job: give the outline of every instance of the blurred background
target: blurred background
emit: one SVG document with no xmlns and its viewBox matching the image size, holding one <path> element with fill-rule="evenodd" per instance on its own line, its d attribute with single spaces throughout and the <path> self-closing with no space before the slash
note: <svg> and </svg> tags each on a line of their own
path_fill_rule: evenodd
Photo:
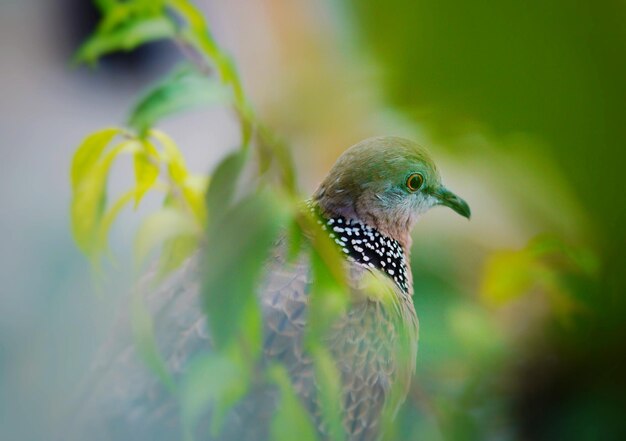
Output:
<svg viewBox="0 0 626 441">
<path fill-rule="evenodd" d="M 622 168 L 626 163 L 626 6 L 622 0 L 591 1 L 539 0 L 500 2 L 445 0 L 323 0 L 198 0 L 219 42 L 233 54 L 260 117 L 292 146 L 303 196 L 310 194 L 343 149 L 371 135 L 399 135 L 414 139 L 431 149 L 447 186 L 469 201 L 474 215 L 469 223 L 441 208 L 422 218 L 414 233 L 413 268 L 416 285 L 415 302 L 420 321 L 420 343 L 415 384 L 397 422 L 398 439 L 445 440 L 617 440 L 626 438 L 626 258 L 626 209 Z M 112 233 L 113 258 L 105 288 L 94 289 L 88 263 L 72 243 L 68 214 L 70 191 L 68 172 L 72 153 L 87 133 L 108 125 L 122 125 L 136 96 L 178 61 L 177 49 L 166 43 L 153 44 L 131 54 L 106 57 L 96 70 L 71 66 L 71 56 L 97 23 L 97 13 L 87 0 L 5 0 L 0 3 L 0 132 L 2 136 L 0 163 L 0 440 L 43 440 L 58 425 L 72 391 L 112 323 L 112 318 L 130 285 L 132 240 L 141 216 L 156 206 L 150 199 L 137 213 L 125 212 Z M 216 108 L 167 121 L 163 126 L 178 142 L 195 172 L 206 172 L 239 143 L 238 125 L 229 112 Z M 120 164 L 112 178 L 113 190 L 129 187 L 131 165 Z"/>
</svg>

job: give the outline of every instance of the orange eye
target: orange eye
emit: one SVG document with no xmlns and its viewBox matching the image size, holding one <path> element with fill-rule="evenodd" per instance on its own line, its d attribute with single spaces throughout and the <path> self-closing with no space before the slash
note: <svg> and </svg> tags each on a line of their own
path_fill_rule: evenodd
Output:
<svg viewBox="0 0 626 441">
<path fill-rule="evenodd" d="M 415 192 L 418 191 L 423 184 L 424 179 L 422 175 L 419 173 L 415 173 L 413 174 L 412 174 L 407 178 L 406 185 L 411 192 Z"/>
</svg>

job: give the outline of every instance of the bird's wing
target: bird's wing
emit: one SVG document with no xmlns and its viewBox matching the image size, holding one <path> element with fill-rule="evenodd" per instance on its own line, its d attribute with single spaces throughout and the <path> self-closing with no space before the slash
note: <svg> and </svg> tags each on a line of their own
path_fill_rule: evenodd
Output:
<svg viewBox="0 0 626 441">
<path fill-rule="evenodd" d="M 86 433 L 91 440 L 156 440 L 177 439 L 181 433 L 177 401 L 142 360 L 133 341 L 129 308 L 122 308 L 123 312 L 115 325 L 113 334 L 102 347 L 81 388 L 83 394 L 72 418 L 76 423 L 70 432 L 73 436 L 63 435 L 63 439 L 84 439 Z M 280 245 L 267 264 L 265 279 L 260 283 L 259 300 L 263 314 L 265 359 L 283 362 L 292 376 L 298 392 L 305 398 L 313 388 L 311 361 L 303 354 L 301 338 L 305 324 L 308 287 L 311 282 L 307 263 L 301 259 L 293 264 L 284 261 Z M 158 349 L 175 381 L 179 379 L 195 355 L 212 350 L 205 316 L 200 305 L 201 257 L 194 256 L 164 282 L 154 287 L 154 275 L 147 276 L 142 288 L 144 303 L 153 319 L 155 339 Z M 273 388 L 260 385 L 234 411 L 227 421 L 223 439 L 260 440 L 263 426 L 268 422 L 276 395 Z"/>
<path fill-rule="evenodd" d="M 406 339 L 408 329 L 413 327 L 415 315 L 410 298 L 403 299 L 402 294 L 392 281 L 377 270 L 365 269 L 361 266 L 353 265 L 350 272 L 352 306 L 344 317 L 336 323 L 330 337 L 329 345 L 334 355 L 342 377 L 343 391 L 344 425 L 351 441 L 368 441 L 378 439 L 381 428 L 381 417 L 390 405 L 393 412 L 404 399 L 414 367 L 415 354 L 406 344 L 415 347 L 412 330 Z"/>
<path fill-rule="evenodd" d="M 87 392 L 76 417 L 81 423 L 75 437 L 67 436 L 62 439 L 105 441 L 114 440 L 152 441 L 178 439 L 181 433 L 178 403 L 140 358 L 133 342 L 128 314 L 124 314 L 116 327 L 116 332 L 103 348 L 87 380 Z M 329 338 L 329 348 L 337 360 L 344 386 L 345 423 L 353 435 L 350 440 L 367 441 L 376 430 L 377 418 L 397 369 L 387 345 L 393 338 L 392 326 L 381 303 L 364 297 L 358 285 L 364 269 L 351 266 L 350 278 L 355 304 L 346 318 L 341 320 Z M 265 361 L 278 361 L 287 368 L 296 391 L 314 417 L 318 428 L 322 427 L 312 360 L 303 349 L 303 339 L 308 313 L 309 292 L 313 280 L 306 255 L 291 263 L 284 258 L 283 247 L 279 246 L 269 261 L 258 291 L 263 318 L 263 351 Z M 179 379 L 195 355 L 212 350 L 205 316 L 199 303 L 201 260 L 197 255 L 185 263 L 183 267 L 155 289 L 150 288 L 150 281 L 146 282 L 145 304 L 153 318 L 157 346 L 175 380 Z M 251 393 L 236 406 L 227 419 L 220 439 L 246 441 L 267 439 L 269 422 L 278 399 L 276 388 L 267 384 L 257 384 Z"/>
<path fill-rule="evenodd" d="M 177 404 L 158 378 L 148 367 L 138 354 L 133 338 L 129 307 L 123 307 L 114 327 L 112 334 L 98 352 L 90 370 L 81 384 L 77 407 L 72 417 L 72 427 L 62 435 L 61 439 L 120 440 L 160 440 L 177 439 L 180 435 Z M 140 290 L 145 306 L 153 318 L 155 338 L 158 349 L 174 379 L 179 378 L 191 357 L 201 350 L 210 350 L 211 344 L 206 328 L 206 320 L 199 305 L 199 258 L 195 255 L 178 270 L 155 288 L 155 273 L 147 274 Z"/>
</svg>

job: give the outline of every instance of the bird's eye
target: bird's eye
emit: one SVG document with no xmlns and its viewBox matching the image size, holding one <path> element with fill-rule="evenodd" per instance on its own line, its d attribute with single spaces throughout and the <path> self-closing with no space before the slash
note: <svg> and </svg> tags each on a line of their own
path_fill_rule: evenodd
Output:
<svg viewBox="0 0 626 441">
<path fill-rule="evenodd" d="M 420 189 L 423 184 L 424 179 L 421 173 L 413 173 L 407 178 L 406 185 L 411 192 L 415 192 Z"/>
</svg>

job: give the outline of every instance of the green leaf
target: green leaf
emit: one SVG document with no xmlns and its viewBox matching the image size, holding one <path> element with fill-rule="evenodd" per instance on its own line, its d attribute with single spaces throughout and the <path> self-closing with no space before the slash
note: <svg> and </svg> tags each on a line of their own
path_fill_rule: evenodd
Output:
<svg viewBox="0 0 626 441">
<path fill-rule="evenodd" d="M 144 303 L 140 292 L 135 292 L 132 297 L 131 310 L 131 322 L 134 340 L 138 352 L 141 358 L 147 366 L 171 392 L 175 391 L 176 386 L 168 371 L 165 363 L 159 352 L 154 335 L 154 328 L 152 318 Z"/>
<path fill-rule="evenodd" d="M 106 13 L 108 12 L 117 5 L 117 1 L 115 0 L 94 0 L 94 2 L 95 6 L 99 9 L 101 13 Z"/>
<path fill-rule="evenodd" d="M 199 421 L 210 409 L 212 414 L 212 432 L 217 435 L 223 422 L 224 417 L 228 410 L 242 398 L 247 391 L 250 378 L 248 371 L 240 363 L 236 363 L 232 357 L 228 357 L 225 353 L 215 353 L 201 356 L 193 360 L 183 380 L 181 390 L 181 414 L 185 439 L 189 441 L 193 439 L 193 434 Z"/>
<path fill-rule="evenodd" d="M 294 195 L 298 195 L 295 169 L 291 153 L 287 145 L 279 139 L 266 127 L 257 123 L 257 134 L 259 141 L 259 167 L 263 174 L 268 171 L 273 163 L 277 166 L 281 182 L 286 190 Z"/>
<path fill-rule="evenodd" d="M 159 15 L 150 17 L 136 17 L 129 19 L 118 25 L 111 28 L 103 26 L 83 44 L 75 57 L 75 62 L 80 62 L 93 63 L 106 54 L 118 51 L 130 51 L 145 43 L 159 40 L 175 36 L 176 30 L 175 26 L 171 20 L 165 15 Z"/>
<path fill-rule="evenodd" d="M 328 236 L 311 217 L 308 212 L 304 212 L 304 217 L 306 234 L 310 237 L 310 259 L 313 275 L 313 283 L 311 288 L 309 328 L 307 332 L 307 341 L 315 342 L 323 338 L 326 331 L 339 316 L 347 311 L 349 298 L 346 288 L 346 280 L 344 260 L 337 247 Z"/>
<path fill-rule="evenodd" d="M 303 232 L 301 228 L 296 219 L 292 219 L 288 226 L 287 231 L 288 249 L 287 254 L 287 258 L 289 262 L 295 262 L 299 256 L 303 248 L 304 242 L 304 237 Z"/>
<path fill-rule="evenodd" d="M 136 183 L 135 198 L 135 206 L 136 208 L 147 191 L 154 186 L 158 177 L 160 171 L 157 163 L 158 157 L 158 152 L 154 146 L 148 141 L 143 141 L 142 143 L 143 149 L 137 152 L 134 157 L 134 167 Z"/>
<path fill-rule="evenodd" d="M 281 398 L 280 404 L 278 405 L 271 424 L 271 434 L 270 438 L 274 441 L 315 441 L 318 439 L 310 416 L 307 411 L 303 408 L 302 404 L 294 391 L 287 372 L 282 366 L 274 365 L 269 372 L 271 378 L 278 386 L 280 390 Z"/>
<path fill-rule="evenodd" d="M 229 208 L 233 201 L 238 180 L 247 156 L 245 151 L 240 150 L 230 154 L 224 159 L 220 163 L 212 174 L 211 183 L 206 194 L 206 205 L 209 212 L 214 217 L 214 221 L 217 221 L 217 217 L 222 214 Z"/>
<path fill-rule="evenodd" d="M 311 344 L 307 349 L 312 355 L 315 368 L 316 384 L 318 388 L 319 400 L 321 409 L 322 417 L 328 432 L 328 438 L 337 441 L 342 441 L 346 439 L 346 435 L 342 419 L 342 409 L 341 404 L 343 401 L 341 377 L 340 373 L 331 355 L 327 349 L 320 344 L 316 344 L 313 348 Z"/>
<path fill-rule="evenodd" d="M 124 151 L 133 149 L 133 140 L 119 144 L 112 149 L 99 161 L 89 167 L 79 167 L 74 188 L 71 209 L 72 228 L 74 237 L 80 249 L 91 258 L 95 258 L 100 243 L 98 234 L 106 202 L 106 186 L 109 172 L 112 164 L 118 154 Z M 95 150 L 100 150 L 99 144 Z"/>
<path fill-rule="evenodd" d="M 192 66 L 184 65 L 169 76 L 162 82 L 150 90 L 135 106 L 129 119 L 129 125 L 134 128 L 142 135 L 163 118 L 192 109 L 222 103 L 228 102 L 230 94 L 218 81 L 205 75 Z"/>
<path fill-rule="evenodd" d="M 247 342 L 252 345 L 259 345 L 261 332 L 259 312 L 255 293 L 265 262 L 281 228 L 285 224 L 288 213 L 283 203 L 267 191 L 247 197 L 221 216 L 219 222 L 212 222 L 209 228 L 203 270 L 204 278 L 202 292 L 202 298 L 216 346 L 222 348 L 235 339 L 243 335 L 256 336 L 257 341 Z"/>
<path fill-rule="evenodd" d="M 172 208 L 163 208 L 163 209 L 147 217 L 140 227 L 135 239 L 135 262 L 139 266 L 156 247 L 173 238 L 184 237 L 198 237 L 199 233 L 199 229 L 197 225 L 191 217 L 183 212 Z"/>
</svg>

